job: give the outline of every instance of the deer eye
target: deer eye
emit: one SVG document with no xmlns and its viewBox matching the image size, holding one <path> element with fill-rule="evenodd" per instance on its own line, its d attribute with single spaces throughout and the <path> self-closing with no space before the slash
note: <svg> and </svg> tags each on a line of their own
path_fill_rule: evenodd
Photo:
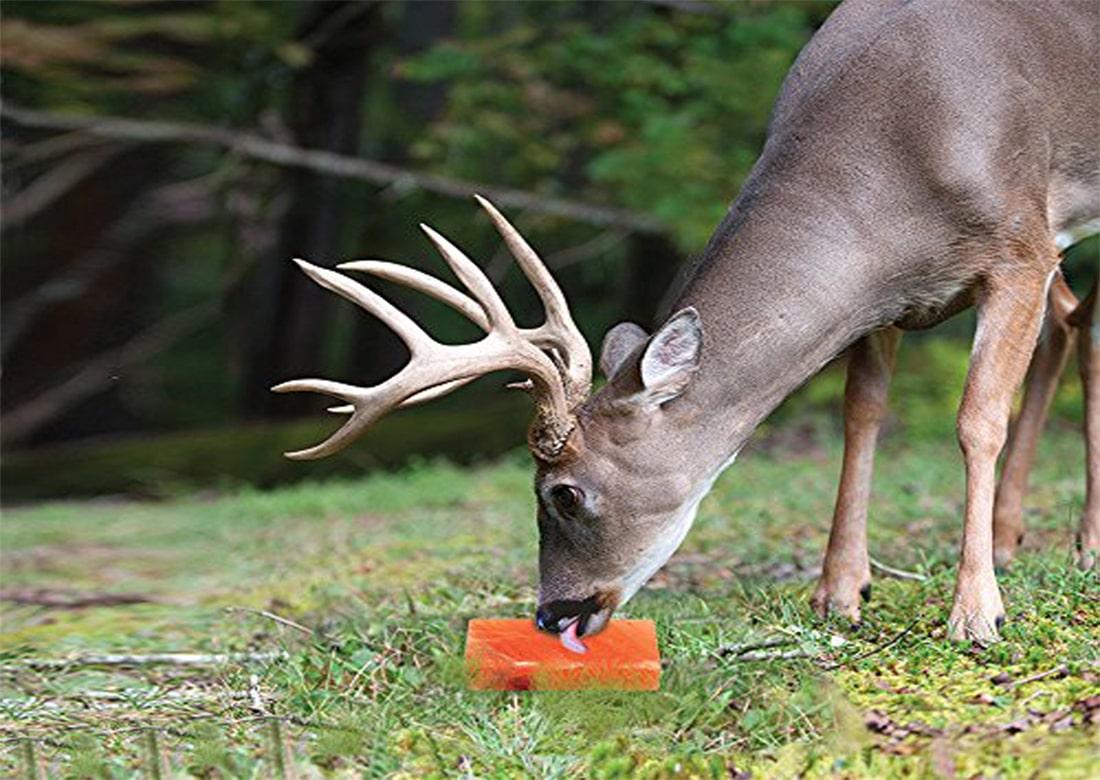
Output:
<svg viewBox="0 0 1100 780">
<path fill-rule="evenodd" d="M 550 497 L 559 513 L 565 516 L 572 516 L 580 509 L 583 504 L 584 498 L 583 492 L 578 488 L 574 486 L 565 484 L 560 484 L 553 487 L 550 491 Z"/>
</svg>

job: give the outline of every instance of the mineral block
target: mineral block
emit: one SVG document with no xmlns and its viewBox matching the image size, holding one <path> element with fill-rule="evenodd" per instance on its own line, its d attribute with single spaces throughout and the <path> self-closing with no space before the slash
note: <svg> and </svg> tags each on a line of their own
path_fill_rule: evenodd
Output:
<svg viewBox="0 0 1100 780">
<path fill-rule="evenodd" d="M 581 637 L 588 652 L 577 653 L 563 646 L 557 636 L 538 631 L 531 620 L 524 619 L 471 619 L 468 625 L 466 659 L 470 688 L 486 690 L 574 690 L 595 688 L 629 690 L 658 690 L 661 667 L 654 622 L 646 620 L 613 619 L 602 632 L 590 637 Z"/>
</svg>

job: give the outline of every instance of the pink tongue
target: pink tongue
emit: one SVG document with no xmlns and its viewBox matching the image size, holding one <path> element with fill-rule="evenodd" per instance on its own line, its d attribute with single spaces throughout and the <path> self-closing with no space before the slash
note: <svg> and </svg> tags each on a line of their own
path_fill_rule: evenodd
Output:
<svg viewBox="0 0 1100 780">
<path fill-rule="evenodd" d="M 566 648 L 575 653 L 583 653 L 587 652 L 587 648 L 580 640 L 577 635 L 577 628 L 579 623 L 579 619 L 575 619 L 568 624 L 565 630 L 561 632 L 560 637 L 561 644 Z"/>
</svg>

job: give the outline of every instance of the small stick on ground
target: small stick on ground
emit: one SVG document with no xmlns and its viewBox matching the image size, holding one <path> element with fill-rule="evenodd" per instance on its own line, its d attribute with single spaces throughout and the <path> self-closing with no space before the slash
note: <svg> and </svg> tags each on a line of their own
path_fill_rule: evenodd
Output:
<svg viewBox="0 0 1100 780">
<path fill-rule="evenodd" d="M 795 640 L 784 637 L 776 638 L 738 645 L 724 645 L 717 648 L 713 653 L 720 657 L 726 657 L 732 655 L 739 656 L 752 651 L 777 647 L 794 644 Z"/>
<path fill-rule="evenodd" d="M 922 616 L 918 615 L 900 632 L 890 640 L 850 659 L 843 662 L 833 662 L 823 667 L 830 672 L 843 666 L 852 664 L 883 651 L 896 644 L 902 639 L 909 634 L 919 621 Z"/>
<path fill-rule="evenodd" d="M 879 561 L 872 557 L 869 557 L 869 561 L 872 568 L 885 575 L 900 579 L 919 581 L 923 582 L 929 578 L 926 575 L 914 572 L 906 571 L 889 566 Z"/>
<path fill-rule="evenodd" d="M 730 659 L 735 662 L 753 662 L 807 658 L 816 658 L 818 654 L 799 650 L 786 651 L 773 653 L 745 653 Z"/>
<path fill-rule="evenodd" d="M 1018 687 L 1033 682 L 1054 676 L 1061 678 L 1069 674 L 1069 669 L 1066 665 L 1062 665 L 1055 668 L 1038 673 L 1032 675 L 1021 679 L 1004 683 L 1004 687 L 1009 688 Z"/>
<path fill-rule="evenodd" d="M 201 654 L 187 653 L 170 653 L 139 655 L 115 654 L 90 655 L 56 659 L 44 658 L 31 658 L 21 659 L 16 663 L 0 666 L 0 671 L 7 672 L 30 668 L 39 669 L 57 669 L 78 666 L 140 666 L 163 665 L 186 666 L 208 666 L 232 663 L 265 662 L 285 659 L 288 655 L 284 652 Z"/>
<path fill-rule="evenodd" d="M 313 635 L 313 630 L 294 621 L 266 610 L 232 606 L 225 609 L 229 612 L 244 612 L 264 617 L 282 625 L 295 629 L 309 636 Z"/>
</svg>

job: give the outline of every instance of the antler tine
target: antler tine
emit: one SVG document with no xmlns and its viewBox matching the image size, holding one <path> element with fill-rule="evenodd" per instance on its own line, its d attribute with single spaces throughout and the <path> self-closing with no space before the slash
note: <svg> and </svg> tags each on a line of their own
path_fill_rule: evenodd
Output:
<svg viewBox="0 0 1100 780">
<path fill-rule="evenodd" d="M 312 392 L 324 394 L 350 402 L 348 406 L 334 407 L 330 410 L 344 413 L 351 413 L 351 418 L 335 432 L 321 443 L 313 447 L 283 453 L 288 459 L 303 460 L 320 458 L 340 450 L 372 422 L 372 418 L 363 405 L 367 389 L 335 381 L 320 379 L 302 379 L 283 382 L 271 388 L 273 392 L 281 393 L 296 392 Z"/>
<path fill-rule="evenodd" d="M 338 269 L 361 271 L 397 283 L 426 294 L 444 303 L 464 316 L 486 332 L 490 331 L 490 324 L 483 308 L 474 300 L 436 277 L 413 268 L 391 262 L 376 260 L 348 261 L 338 265 Z"/>
<path fill-rule="evenodd" d="M 345 383 L 322 379 L 299 379 L 286 381 L 272 387 L 272 391 L 278 393 L 301 392 L 313 392 L 328 395 L 353 404 L 363 395 L 363 388 Z"/>
<path fill-rule="evenodd" d="M 455 274 L 470 291 L 484 309 L 491 326 L 498 326 L 514 332 L 515 324 L 504 303 L 488 278 L 463 252 L 443 236 L 426 224 L 420 224 L 421 228 L 432 242 Z"/>
<path fill-rule="evenodd" d="M 311 278 L 320 285 L 344 297 L 380 319 L 399 336 L 413 354 L 433 341 L 423 329 L 410 318 L 383 298 L 345 275 L 316 266 L 304 260 L 295 258 L 294 262 Z"/>
<path fill-rule="evenodd" d="M 548 310 L 546 322 L 536 329 L 519 328 L 487 276 L 451 242 L 426 225 L 420 225 L 470 295 L 422 271 L 383 261 L 354 261 L 340 265 L 342 270 L 360 270 L 423 292 L 460 312 L 485 332 L 484 338 L 472 343 L 449 345 L 434 340 L 416 322 L 380 296 L 344 274 L 294 260 L 310 278 L 381 319 L 405 342 L 410 352 L 409 363 L 391 378 L 370 388 L 317 379 L 295 380 L 275 386 L 275 392 L 305 391 L 323 393 L 343 401 L 329 411 L 350 416 L 328 439 L 313 447 L 287 453 L 291 459 L 316 459 L 340 450 L 387 412 L 442 396 L 482 375 L 503 370 L 520 371 L 529 378 L 524 384 L 536 402 L 535 418 L 527 437 L 535 458 L 551 461 L 558 457 L 577 422 L 574 412 L 580 393 L 587 392 L 591 377 L 591 356 L 571 317 L 560 290 L 533 251 L 488 203 L 483 201 Z"/>
<path fill-rule="evenodd" d="M 567 302 L 559 286 L 538 255 L 512 224 L 485 197 L 475 194 L 475 198 L 488 215 L 523 272 L 538 294 L 546 312 L 548 328 L 539 329 L 554 340 L 554 345 L 565 359 L 571 386 L 571 393 L 577 397 L 584 397 L 590 388 L 592 372 L 592 356 L 587 344 L 572 318 Z"/>
</svg>

